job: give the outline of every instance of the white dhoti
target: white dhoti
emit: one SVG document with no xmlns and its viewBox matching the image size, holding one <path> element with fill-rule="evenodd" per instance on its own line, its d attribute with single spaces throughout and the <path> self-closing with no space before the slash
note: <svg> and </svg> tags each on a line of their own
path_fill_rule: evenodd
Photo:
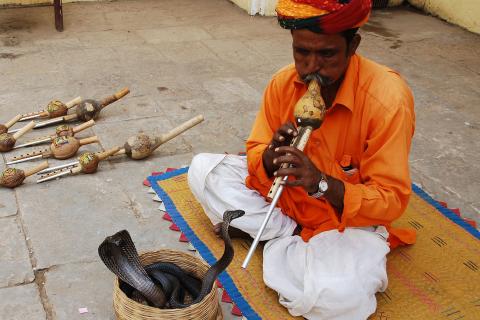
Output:
<svg viewBox="0 0 480 320">
<path fill-rule="evenodd" d="M 293 316 L 302 316 L 308 319 L 343 319 L 348 320 L 365 319 L 375 311 L 376 307 L 375 293 L 387 289 L 386 256 L 389 251 L 387 240 L 388 234 L 384 227 L 358 228 L 347 228 L 343 233 L 333 230 L 321 233 L 305 242 L 298 236 L 292 236 L 296 222 L 276 208 L 260 240 L 269 240 L 264 247 L 263 258 L 263 275 L 265 283 L 279 294 L 279 301 Z M 245 215 L 232 221 L 231 225 L 255 237 L 256 233 L 261 225 L 270 205 L 259 193 L 244 186 L 247 173 L 246 157 L 215 154 L 198 154 L 192 161 L 188 174 L 188 179 L 191 190 L 201 204 L 212 223 L 221 223 L 225 210 L 245 210 Z"/>
</svg>

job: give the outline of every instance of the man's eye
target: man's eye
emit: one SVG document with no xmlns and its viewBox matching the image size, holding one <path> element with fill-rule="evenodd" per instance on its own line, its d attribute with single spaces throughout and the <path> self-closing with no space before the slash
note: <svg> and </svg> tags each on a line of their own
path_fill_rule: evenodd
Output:
<svg viewBox="0 0 480 320">
<path fill-rule="evenodd" d="M 336 51 L 332 50 L 323 50 L 325 51 L 320 51 L 319 53 L 322 57 L 329 58 L 333 57 L 336 53 Z"/>
<path fill-rule="evenodd" d="M 296 53 L 297 53 L 301 55 L 308 55 L 309 53 L 309 51 L 305 49 L 297 48 L 295 49 Z"/>
</svg>

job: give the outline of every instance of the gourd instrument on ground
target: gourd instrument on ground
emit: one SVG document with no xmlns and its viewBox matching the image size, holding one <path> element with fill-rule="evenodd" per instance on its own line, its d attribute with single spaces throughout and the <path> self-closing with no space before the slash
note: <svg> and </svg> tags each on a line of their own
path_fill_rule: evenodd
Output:
<svg viewBox="0 0 480 320">
<path fill-rule="evenodd" d="M 21 115 L 17 115 L 14 117 L 6 123 L 4 124 L 0 124 L 0 134 L 7 133 L 9 128 L 12 126 L 21 119 Z"/>
<path fill-rule="evenodd" d="M 46 143 L 51 143 L 56 137 L 65 136 L 74 136 L 78 133 L 91 127 L 96 124 L 94 120 L 91 120 L 74 127 L 72 127 L 66 124 L 61 125 L 57 127 L 53 135 L 35 139 L 19 145 L 16 145 L 13 149 L 32 146 L 41 144 Z"/>
<path fill-rule="evenodd" d="M 48 167 L 48 161 L 44 161 L 35 167 L 24 171 L 24 170 L 13 168 L 6 168 L 0 176 L 0 185 L 4 187 L 10 188 L 14 188 L 22 184 L 25 178 L 30 176 Z"/>
<path fill-rule="evenodd" d="M 151 137 L 143 133 L 138 134 L 129 138 L 122 148 L 117 154 L 125 154 L 132 159 L 136 160 L 140 160 L 145 158 L 149 156 L 161 145 L 170 140 L 189 129 L 202 122 L 204 119 L 203 115 L 198 115 L 175 128 L 168 132 L 157 137 Z"/>
<path fill-rule="evenodd" d="M 13 149 L 17 140 L 22 136 L 32 129 L 35 125 L 36 124 L 32 121 L 18 131 L 13 134 L 9 133 L 4 133 L 0 134 L 0 152 L 5 152 L 9 151 Z"/>
<path fill-rule="evenodd" d="M 73 157 L 81 146 L 93 143 L 99 142 L 97 136 L 90 137 L 79 140 L 73 137 L 67 137 L 63 136 L 55 138 L 48 149 L 43 150 L 39 151 L 35 151 L 15 157 L 9 162 L 7 162 L 7 165 L 28 161 L 35 159 L 52 157 L 59 160 L 67 159 Z"/>
<path fill-rule="evenodd" d="M 66 115 L 69 109 L 79 104 L 82 100 L 80 96 L 70 101 L 64 103 L 58 100 L 54 100 L 50 101 L 45 109 L 35 112 L 24 114 L 20 117 L 22 118 L 18 121 L 23 121 L 40 118 L 54 118 Z"/>
<path fill-rule="evenodd" d="M 326 106 L 321 94 L 321 89 L 317 81 L 314 79 L 309 82 L 307 91 L 296 104 L 294 110 L 294 115 L 296 123 L 298 127 L 298 135 L 292 141 L 290 145 L 295 147 L 300 150 L 303 151 L 313 130 L 318 129 L 321 125 L 325 116 L 326 110 Z M 270 207 L 258 232 L 241 267 L 246 269 L 251 258 L 258 244 L 268 222 L 279 199 L 283 191 L 284 187 L 283 182 L 287 180 L 288 176 L 275 178 L 271 188 L 267 196 L 271 201 Z M 287 168 L 289 164 L 283 164 L 280 168 Z"/>
<path fill-rule="evenodd" d="M 100 257 L 104 263 L 120 280 L 120 286 L 126 295 L 137 302 L 161 308 L 170 308 L 174 309 L 185 308 L 202 301 L 210 292 L 218 275 L 227 268 L 233 259 L 234 252 L 228 230 L 231 221 L 244 215 L 244 211 L 240 210 L 224 212 L 222 228 L 222 238 L 224 242 L 224 252 L 221 258 L 212 266 L 207 271 L 203 279 L 199 279 L 186 272 L 174 263 L 160 261 L 146 266 L 141 265 L 138 253 L 128 232 L 124 230 L 106 238 L 99 246 L 98 251 Z M 186 291 L 190 295 L 190 301 L 186 302 L 182 293 Z"/>
<path fill-rule="evenodd" d="M 35 128 L 39 128 L 63 122 L 78 120 L 83 121 L 88 121 L 97 118 L 100 112 L 107 106 L 120 99 L 126 95 L 130 92 L 128 88 L 125 88 L 106 98 L 100 101 L 89 99 L 83 100 L 76 108 L 74 114 L 70 114 L 65 116 L 55 118 L 41 122 L 36 124 Z"/>
<path fill-rule="evenodd" d="M 104 152 L 98 153 L 86 152 L 80 155 L 74 165 L 70 165 L 69 167 L 62 170 L 57 169 L 55 170 L 43 170 L 38 173 L 41 174 L 45 174 L 40 177 L 37 181 L 37 183 L 40 183 L 55 179 L 64 176 L 71 175 L 75 175 L 81 173 L 90 174 L 96 172 L 98 168 L 99 163 L 119 151 L 120 147 L 115 147 Z"/>
</svg>

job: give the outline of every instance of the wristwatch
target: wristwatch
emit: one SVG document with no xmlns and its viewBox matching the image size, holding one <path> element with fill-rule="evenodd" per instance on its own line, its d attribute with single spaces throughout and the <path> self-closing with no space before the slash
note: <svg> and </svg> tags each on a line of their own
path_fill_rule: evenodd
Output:
<svg viewBox="0 0 480 320">
<path fill-rule="evenodd" d="M 322 172 L 321 175 L 321 179 L 318 185 L 318 191 L 312 194 L 309 193 L 310 196 L 317 199 L 321 198 L 325 194 L 328 189 L 328 184 L 326 175 Z"/>
</svg>

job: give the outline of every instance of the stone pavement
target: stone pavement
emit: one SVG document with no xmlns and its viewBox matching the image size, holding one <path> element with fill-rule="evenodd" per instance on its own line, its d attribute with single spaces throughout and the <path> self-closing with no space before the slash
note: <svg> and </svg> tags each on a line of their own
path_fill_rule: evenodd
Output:
<svg viewBox="0 0 480 320">
<path fill-rule="evenodd" d="M 0 120 L 5 121 L 15 114 L 36 110 L 53 98 L 68 100 L 76 96 L 99 99 L 127 85 L 132 91 L 127 97 L 104 110 L 95 127 L 81 135 L 97 134 L 101 140 L 100 145 L 87 146 L 85 150 L 99 150 L 120 144 L 137 131 L 161 133 L 200 113 L 206 117 L 205 122 L 158 149 L 155 155 L 139 163 L 118 158 L 103 164 L 98 174 L 72 177 L 38 185 L 31 179 L 15 190 L 0 189 L 0 319 L 112 319 L 112 275 L 99 261 L 96 248 L 106 236 L 124 228 L 128 229 L 140 251 L 165 247 L 186 250 L 186 246 L 178 241 L 178 235 L 170 231 L 141 183 L 150 172 L 188 163 L 193 155 L 200 152 L 236 152 L 243 149 L 266 83 L 275 71 L 292 60 L 289 32 L 278 27 L 274 18 L 250 17 L 226 0 L 139 0 L 69 4 L 64 5 L 65 32 L 55 32 L 51 7 L 0 9 Z M 478 106 L 480 99 L 480 37 L 431 17 L 403 8 L 376 12 L 362 33 L 361 53 L 400 71 L 412 86 L 416 99 L 417 128 L 412 149 L 411 164 L 413 180 L 433 196 L 461 209 L 463 214 L 479 220 L 480 202 L 478 196 L 480 176 L 480 113 Z M 32 132 L 27 138 L 45 134 L 52 129 Z M 86 306 L 90 313 L 81 315 L 77 310 Z M 7 159 L 15 152 L 3 155 L 0 165 Z M 228 307 L 223 305 L 229 319 Z"/>
</svg>

